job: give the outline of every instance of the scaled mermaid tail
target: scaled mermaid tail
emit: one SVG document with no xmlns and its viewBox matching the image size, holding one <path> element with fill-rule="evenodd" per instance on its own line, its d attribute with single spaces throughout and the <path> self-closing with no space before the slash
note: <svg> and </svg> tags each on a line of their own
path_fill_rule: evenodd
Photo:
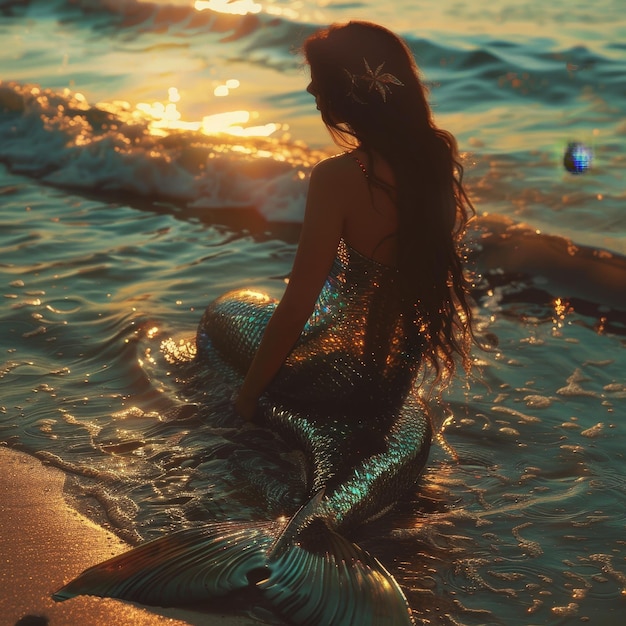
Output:
<svg viewBox="0 0 626 626">
<path fill-rule="evenodd" d="M 290 413 L 283 407 L 272 407 L 267 418 L 274 429 L 282 426 L 287 437 L 304 442 L 314 484 L 323 481 L 335 487 L 327 492 L 323 487 L 287 522 L 220 522 L 183 530 L 152 541 L 88 569 L 53 595 L 58 602 L 82 594 L 119 598 L 151 605 L 167 606 L 206 602 L 255 584 L 271 605 L 295 625 L 320 626 L 400 626 L 413 624 L 407 600 L 394 578 L 373 556 L 338 533 L 370 518 L 390 506 L 407 485 L 415 483 L 426 457 L 430 436 L 428 421 L 411 405 L 402 410 L 385 437 L 383 450 L 361 460 L 356 466 L 348 467 L 340 457 L 351 457 L 349 446 L 341 446 L 339 440 L 329 441 L 330 433 L 339 431 L 337 421 L 317 422 L 314 416 Z"/>
<path fill-rule="evenodd" d="M 222 522 L 207 524 L 200 527 L 182 530 L 149 542 L 88 569 L 52 595 L 55 600 L 62 601 L 82 594 L 130 600 L 150 605 L 168 606 L 201 602 L 248 586 L 248 573 L 265 565 L 267 552 L 282 525 L 267 522 L 257 523 Z"/>
<path fill-rule="evenodd" d="M 308 461 L 310 493 L 315 495 L 287 522 L 215 522 L 165 536 L 91 568 L 53 595 L 59 601 L 80 594 L 107 596 L 164 606 L 204 601 L 254 585 L 273 607 L 297 626 L 400 626 L 413 624 L 407 601 L 395 579 L 374 557 L 342 536 L 346 531 L 385 512 L 416 483 L 426 461 L 431 439 L 430 423 L 421 405 L 409 394 L 421 348 L 418 324 L 399 315 L 380 285 L 393 285 L 393 269 L 378 265 L 357 254 L 342 242 L 334 266 L 300 339 L 259 406 L 264 424 L 304 451 Z M 264 295 L 240 290 L 219 298 L 207 308 L 197 334 L 198 360 L 224 370 L 232 381 L 243 377 L 275 304 Z"/>
<path fill-rule="evenodd" d="M 394 578 L 375 558 L 331 529 L 316 512 L 322 501 L 320 491 L 287 523 L 223 522 L 180 531 L 152 541 L 89 569 L 53 595 L 54 600 L 63 601 L 80 594 L 117 598 L 158 606 L 173 606 L 208 601 L 254 584 L 273 607 L 293 624 L 315 626 L 409 626 L 414 623 L 406 599 Z"/>
</svg>

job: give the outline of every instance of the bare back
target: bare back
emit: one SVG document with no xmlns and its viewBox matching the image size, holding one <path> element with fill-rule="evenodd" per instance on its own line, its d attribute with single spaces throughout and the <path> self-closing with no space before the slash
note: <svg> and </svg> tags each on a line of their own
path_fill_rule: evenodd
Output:
<svg viewBox="0 0 626 626">
<path fill-rule="evenodd" d="M 364 150 L 356 150 L 339 156 L 334 159 L 342 175 L 342 186 L 336 191 L 344 198 L 345 206 L 344 222 L 342 236 L 350 246 L 365 256 L 385 265 L 394 266 L 396 257 L 397 208 L 390 194 L 372 182 L 373 176 L 393 189 L 394 185 L 393 172 L 387 163 L 380 157 L 375 154 L 371 160 Z"/>
</svg>

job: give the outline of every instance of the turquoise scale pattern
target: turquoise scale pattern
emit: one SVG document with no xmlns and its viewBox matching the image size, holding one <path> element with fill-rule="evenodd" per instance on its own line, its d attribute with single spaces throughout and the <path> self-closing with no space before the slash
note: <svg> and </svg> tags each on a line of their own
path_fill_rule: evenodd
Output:
<svg viewBox="0 0 626 626">
<path fill-rule="evenodd" d="M 408 320 L 394 305 L 395 270 L 372 262 L 341 241 L 333 267 L 302 336 L 259 405 L 264 424 L 304 451 L 309 463 L 309 499 L 289 521 L 211 523 L 164 536 L 87 570 L 52 596 L 61 601 L 83 593 L 167 606 L 207 600 L 255 585 L 275 610 L 297 626 L 408 626 L 414 624 L 410 608 L 398 583 L 379 561 L 343 535 L 349 529 L 383 513 L 414 485 L 425 463 L 431 440 L 430 424 L 422 405 L 410 394 L 422 350 L 418 316 Z M 197 332 L 197 365 L 220 372 L 231 386 L 239 384 L 255 352 L 276 303 L 263 294 L 243 290 L 221 296 L 207 308 Z"/>
<path fill-rule="evenodd" d="M 419 316 L 407 320 L 395 304 L 396 269 L 377 263 L 362 255 L 342 240 L 330 272 L 313 311 L 297 344 L 261 402 L 263 418 L 268 426 L 304 450 L 310 461 L 309 489 L 311 493 L 324 489 L 326 494 L 319 514 L 330 518 L 338 529 L 361 523 L 392 504 L 416 482 L 427 457 L 431 434 L 429 421 L 410 391 L 420 363 L 423 341 L 419 331 Z M 209 305 L 199 326 L 197 340 L 198 358 L 214 361 L 216 352 L 243 376 L 252 359 L 277 302 L 263 294 L 244 289 L 225 294 Z"/>
</svg>

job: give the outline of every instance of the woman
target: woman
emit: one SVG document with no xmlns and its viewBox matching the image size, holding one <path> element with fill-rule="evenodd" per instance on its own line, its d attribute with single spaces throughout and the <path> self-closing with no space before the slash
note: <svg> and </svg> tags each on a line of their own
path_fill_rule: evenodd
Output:
<svg viewBox="0 0 626 626">
<path fill-rule="evenodd" d="M 349 364 L 361 386 L 348 379 L 352 400 L 363 397 L 362 391 L 369 390 L 367 401 L 372 401 L 372 382 L 384 395 L 405 394 L 423 362 L 430 365 L 437 376 L 453 374 L 456 356 L 467 366 L 471 329 L 467 291 L 458 244 L 472 207 L 461 185 L 462 170 L 453 136 L 435 126 L 413 57 L 405 44 L 387 29 L 367 22 L 352 22 L 315 33 L 304 43 L 304 52 L 311 71 L 311 82 L 307 89 L 315 98 L 325 124 L 338 144 L 353 149 L 319 163 L 312 172 L 301 236 L 288 287 L 270 319 L 235 401 L 236 410 L 248 421 L 254 417 L 259 398 L 266 391 L 294 390 L 292 395 L 302 398 L 295 390 L 302 385 L 315 388 L 315 398 L 323 400 L 323 385 L 315 385 L 311 380 L 337 368 L 335 357 L 324 360 L 326 342 L 309 338 L 305 324 L 328 334 L 334 313 L 333 346 L 354 352 L 354 340 L 364 332 L 369 338 Z M 348 265 L 357 258 L 365 274 L 374 267 L 386 270 L 366 303 L 361 299 L 356 307 L 368 308 L 349 323 L 340 306 L 331 312 L 326 302 L 326 319 L 320 322 L 320 314 L 312 316 L 339 251 Z M 299 377 L 294 374 L 304 359 L 289 358 L 299 350 L 318 361 Z M 393 391 L 379 380 L 394 359 L 387 377 L 394 382 Z M 398 353 L 405 353 L 404 362 L 399 362 Z M 273 310 L 274 303 L 262 305 Z"/>
</svg>

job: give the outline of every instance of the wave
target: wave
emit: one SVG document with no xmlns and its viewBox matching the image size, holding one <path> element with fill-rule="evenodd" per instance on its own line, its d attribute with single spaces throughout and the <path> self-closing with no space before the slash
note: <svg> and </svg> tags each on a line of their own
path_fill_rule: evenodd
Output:
<svg viewBox="0 0 626 626">
<path fill-rule="evenodd" d="M 490 108 L 499 104 L 522 104 L 539 103 L 550 107 L 568 105 L 583 95 L 595 93 L 605 101 L 615 103 L 624 100 L 622 79 L 625 68 L 623 61 L 614 60 L 581 46 L 559 50 L 552 47 L 552 42 L 544 42 L 536 47 L 527 44 L 493 42 L 488 40 L 480 42 L 479 47 L 471 49 L 453 48 L 437 51 L 441 55 L 439 59 L 433 58 L 432 50 L 421 54 L 421 63 L 433 85 L 442 91 L 438 107 L 440 111 L 450 112 L 459 110 L 459 102 L 466 111 L 471 107 Z M 418 47 L 413 48 L 420 63 L 420 51 Z"/>
<path fill-rule="evenodd" d="M 231 136 L 225 133 L 206 134 L 200 130 L 170 130 L 166 133 L 158 132 L 152 127 L 153 119 L 124 103 L 88 104 L 82 94 L 67 91 L 57 92 L 34 85 L 0 82 L 0 159 L 11 171 L 35 177 L 50 185 L 93 192 L 133 195 L 154 200 L 170 200 L 191 209 L 253 209 L 264 219 L 271 221 L 302 221 L 309 169 L 325 154 L 297 143 L 269 138 Z"/>
<path fill-rule="evenodd" d="M 587 325 L 598 333 L 626 334 L 626 256 L 589 246 L 578 245 L 564 237 L 540 233 L 532 227 L 503 216 L 483 215 L 477 219 L 469 236 L 470 264 L 477 276 L 474 296 L 488 310 L 497 309 L 524 322 L 562 325 L 574 312 L 591 319 Z M 520 311 L 518 303 L 525 303 Z"/>
<path fill-rule="evenodd" d="M 32 17 L 54 19 L 96 31 L 113 37 L 117 35 L 126 39 L 152 34 L 162 37 L 197 36 L 203 38 L 208 34 L 214 34 L 220 43 L 229 44 L 245 39 L 244 51 L 266 48 L 282 49 L 286 56 L 290 56 L 295 45 L 317 29 L 320 25 L 295 22 L 274 13 L 270 4 L 267 11 L 232 13 L 226 12 L 227 4 L 221 11 L 215 8 L 197 9 L 192 5 L 184 5 L 150 2 L 139 0 L 27 0 L 21 3 L 10 0 L 0 0 L 0 13 L 8 17 Z M 231 6 L 243 5 L 243 2 L 234 2 Z M 249 6 L 256 5 L 250 1 Z"/>
<path fill-rule="evenodd" d="M 425 74 L 429 85 L 441 91 L 438 109 L 445 112 L 474 107 L 490 107 L 499 102 L 538 102 L 551 106 L 564 106 L 583 93 L 595 92 L 615 104 L 624 101 L 623 80 L 625 65 L 620 57 L 611 58 L 611 50 L 622 46 L 620 42 L 603 42 L 603 53 L 582 45 L 558 49 L 556 40 L 545 38 L 519 42 L 469 35 L 456 43 L 441 44 L 436 32 L 425 38 L 409 31 L 403 35 Z M 209 54 L 210 45 L 219 45 L 221 54 L 232 60 L 279 70 L 297 70 L 303 61 L 297 52 L 305 39 L 323 25 L 301 21 L 272 12 L 272 4 L 262 8 L 251 1 L 248 6 L 257 6 L 259 11 L 236 15 L 213 9 L 197 10 L 194 6 L 129 0 L 32 0 L 17 3 L 12 0 L 0 0 L 0 12 L 8 16 L 47 17 L 96 31 L 101 35 L 129 40 L 156 36 L 161 44 L 165 39 L 197 47 L 200 54 Z"/>
</svg>

